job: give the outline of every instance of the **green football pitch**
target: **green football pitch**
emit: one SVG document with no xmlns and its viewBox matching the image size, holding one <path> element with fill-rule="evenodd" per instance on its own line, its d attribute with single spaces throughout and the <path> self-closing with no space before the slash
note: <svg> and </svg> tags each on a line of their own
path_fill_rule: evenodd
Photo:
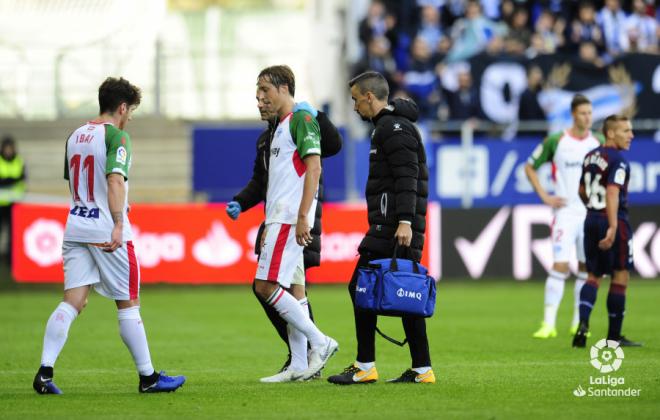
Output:
<svg viewBox="0 0 660 420">
<path fill-rule="evenodd" d="M 568 332 L 572 300 L 572 282 L 568 285 L 558 321 L 559 337 L 544 342 L 530 338 L 541 318 L 543 285 L 540 281 L 520 283 L 509 280 L 472 282 L 467 280 L 439 283 L 436 315 L 427 321 L 434 370 L 438 381 L 434 385 L 388 384 L 384 380 L 397 376 L 410 365 L 408 351 L 377 337 L 377 365 L 381 380 L 377 384 L 343 387 L 327 384 L 325 375 L 337 373 L 354 360 L 356 346 L 349 298 L 344 286 L 310 286 L 309 294 L 319 326 L 339 341 L 340 349 L 323 372 L 324 378 L 304 383 L 260 384 L 257 379 L 275 373 L 285 359 L 286 350 L 253 297 L 249 286 L 217 287 L 145 286 L 142 291 L 142 315 L 147 329 L 154 366 L 171 374 L 185 374 L 188 382 L 174 394 L 144 395 L 137 393 L 137 377 L 129 354 L 119 338 L 114 303 L 93 293 L 88 306 L 69 331 L 69 339 L 56 366 L 56 381 L 65 394 L 60 396 L 38 396 L 30 386 L 39 361 L 45 322 L 60 298 L 59 287 L 3 285 L 0 289 L 0 355 L 0 418 L 140 418 L 144 417 L 191 418 L 381 418 L 464 418 L 469 419 L 550 418 L 657 418 L 660 414 L 660 281 L 634 280 L 629 290 L 624 332 L 632 339 L 644 341 L 644 348 L 626 348 L 621 368 L 609 376 L 625 383 L 614 386 L 590 383 L 608 378 L 590 365 L 589 349 L 572 349 Z M 605 307 L 607 288 L 602 286 L 592 318 L 591 345 L 605 334 L 607 318 Z M 639 389 L 640 396 L 574 396 L 579 385 L 586 391 Z M 403 332 L 399 319 L 381 318 L 379 325 L 389 334 L 401 339 Z"/>
</svg>

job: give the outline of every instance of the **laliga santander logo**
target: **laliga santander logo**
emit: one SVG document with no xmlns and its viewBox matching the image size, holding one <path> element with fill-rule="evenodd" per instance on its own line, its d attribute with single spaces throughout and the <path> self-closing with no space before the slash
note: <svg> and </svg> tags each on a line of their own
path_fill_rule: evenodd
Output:
<svg viewBox="0 0 660 420">
<path fill-rule="evenodd" d="M 602 339 L 591 347 L 590 355 L 591 359 L 591 364 L 602 373 L 607 373 L 615 371 L 619 369 L 624 358 L 624 352 L 617 341 Z"/>
<path fill-rule="evenodd" d="M 23 246 L 26 256 L 40 267 L 46 267 L 62 262 L 62 247 L 64 228 L 60 222 L 50 219 L 38 218 L 23 232 Z"/>
</svg>

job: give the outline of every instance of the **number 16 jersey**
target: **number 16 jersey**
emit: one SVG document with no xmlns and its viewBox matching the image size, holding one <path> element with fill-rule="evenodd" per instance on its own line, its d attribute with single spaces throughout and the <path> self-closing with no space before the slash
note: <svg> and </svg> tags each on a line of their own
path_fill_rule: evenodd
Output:
<svg viewBox="0 0 660 420">
<path fill-rule="evenodd" d="M 110 241 L 114 225 L 108 203 L 108 185 L 106 176 L 115 173 L 123 176 L 126 181 L 123 213 L 123 242 L 132 240 L 132 230 L 127 216 L 128 200 L 128 174 L 131 163 L 131 141 L 129 135 L 108 122 L 98 121 L 91 121 L 74 131 L 69 137 L 66 144 L 64 178 L 69 181 L 71 196 L 71 204 L 64 234 L 64 241 L 99 243 Z"/>
<path fill-rule="evenodd" d="M 587 206 L 588 212 L 596 212 L 605 214 L 606 208 L 606 191 L 608 185 L 617 185 L 619 188 L 619 195 L 618 218 L 623 219 L 627 219 L 628 212 L 627 205 L 628 185 L 630 177 L 630 168 L 628 163 L 622 155 L 619 150 L 611 147 L 600 146 L 587 154 L 584 159 L 581 179 L 581 183 L 588 198 Z"/>
</svg>

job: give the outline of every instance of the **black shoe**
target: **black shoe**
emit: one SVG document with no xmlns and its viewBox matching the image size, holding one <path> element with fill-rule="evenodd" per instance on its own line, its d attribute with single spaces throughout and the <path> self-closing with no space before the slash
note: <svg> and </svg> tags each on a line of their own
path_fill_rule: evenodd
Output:
<svg viewBox="0 0 660 420">
<path fill-rule="evenodd" d="M 341 374 L 335 375 L 328 377 L 328 382 L 341 385 L 375 383 L 378 379 L 378 374 L 375 367 L 373 367 L 367 371 L 362 370 L 354 364 L 352 364 L 345 368 Z"/>
<path fill-rule="evenodd" d="M 572 346 L 578 348 L 582 348 L 586 347 L 586 341 L 588 333 L 588 326 L 581 322 L 575 335 L 572 342 Z"/>
<path fill-rule="evenodd" d="M 614 341 L 618 341 L 620 346 L 623 347 L 642 347 L 644 343 L 639 342 L 635 342 L 628 339 L 624 336 L 619 336 L 621 337 L 617 340 Z"/>
<path fill-rule="evenodd" d="M 55 384 L 52 377 L 47 377 L 38 372 L 34 379 L 33 383 L 33 387 L 36 392 L 40 394 L 62 394 L 62 392 Z"/>
<path fill-rule="evenodd" d="M 427 372 L 423 374 L 420 374 L 415 371 L 411 369 L 407 369 L 400 377 L 386 381 L 389 383 L 435 383 L 436 379 L 433 370 L 431 369 Z"/>
</svg>

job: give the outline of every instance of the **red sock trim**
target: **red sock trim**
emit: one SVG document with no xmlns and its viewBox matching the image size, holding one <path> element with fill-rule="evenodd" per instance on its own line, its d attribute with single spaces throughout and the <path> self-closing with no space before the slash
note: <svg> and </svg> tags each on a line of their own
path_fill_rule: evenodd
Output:
<svg viewBox="0 0 660 420">
<path fill-rule="evenodd" d="M 625 295 L 627 287 L 626 285 L 615 284 L 613 283 L 611 284 L 610 285 L 609 294 L 612 294 Z"/>
</svg>

